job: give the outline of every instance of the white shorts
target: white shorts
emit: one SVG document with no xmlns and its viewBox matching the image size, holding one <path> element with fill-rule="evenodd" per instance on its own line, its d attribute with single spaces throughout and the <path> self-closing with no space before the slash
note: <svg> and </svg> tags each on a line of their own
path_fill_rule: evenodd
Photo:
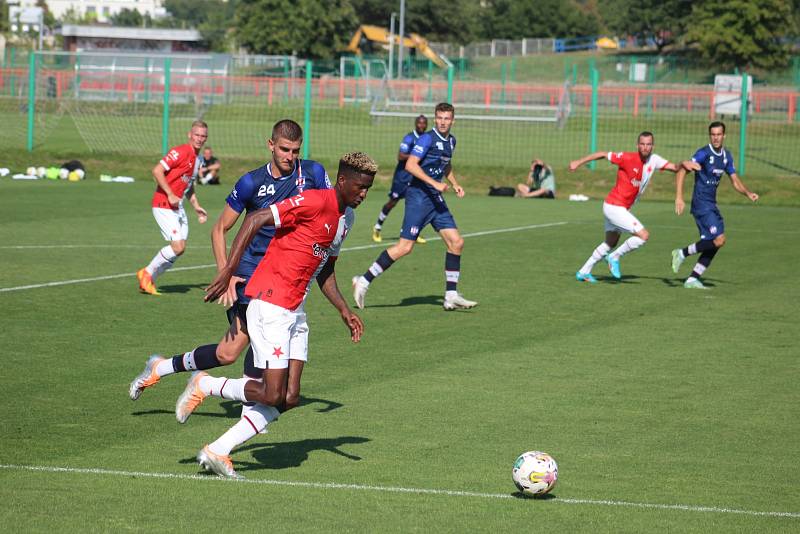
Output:
<svg viewBox="0 0 800 534">
<path fill-rule="evenodd" d="M 303 304 L 294 311 L 257 299 L 252 299 L 249 304 L 247 310 L 247 322 L 251 345 L 254 353 L 254 367 L 261 369 L 284 369 L 288 367 L 290 359 L 307 361 L 308 338 L 308 326 Z"/>
<path fill-rule="evenodd" d="M 152 208 L 153 215 L 165 240 L 172 241 L 187 240 L 189 231 L 188 220 L 186 214 L 182 206 L 177 210 L 158 208 Z"/>
<path fill-rule="evenodd" d="M 605 231 L 619 232 L 624 231 L 633 234 L 645 228 L 642 224 L 629 210 L 624 207 L 610 204 L 604 202 L 603 207 L 603 212 L 605 219 Z"/>
</svg>

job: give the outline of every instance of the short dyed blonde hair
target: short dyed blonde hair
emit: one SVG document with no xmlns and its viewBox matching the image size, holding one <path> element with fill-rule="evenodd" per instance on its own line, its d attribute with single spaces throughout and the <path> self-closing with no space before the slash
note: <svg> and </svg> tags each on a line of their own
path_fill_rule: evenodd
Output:
<svg viewBox="0 0 800 534">
<path fill-rule="evenodd" d="M 345 174 L 349 175 L 356 174 L 361 174 L 373 176 L 377 173 L 378 167 L 375 161 L 365 153 L 361 152 L 351 152 L 343 155 L 339 162 L 338 174 Z"/>
</svg>

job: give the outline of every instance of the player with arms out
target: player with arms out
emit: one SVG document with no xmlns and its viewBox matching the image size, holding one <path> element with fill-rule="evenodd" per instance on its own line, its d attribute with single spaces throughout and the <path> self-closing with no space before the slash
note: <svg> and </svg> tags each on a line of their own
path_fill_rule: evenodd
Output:
<svg viewBox="0 0 800 534">
<path fill-rule="evenodd" d="M 680 216 L 685 208 L 683 193 L 684 178 L 687 171 L 695 171 L 695 179 L 691 205 L 691 211 L 700 235 L 700 239 L 684 248 L 672 250 L 672 270 L 677 274 L 682 263 L 688 257 L 699 252 L 700 256 L 690 275 L 684 282 L 684 287 L 695 289 L 706 289 L 700 278 L 707 269 L 718 251 L 726 242 L 724 230 L 724 221 L 717 205 L 716 193 L 723 174 L 728 174 L 734 189 L 754 202 L 758 201 L 759 195 L 748 190 L 736 173 L 732 153 L 723 146 L 725 135 L 725 124 L 716 120 L 709 125 L 709 144 L 697 150 L 691 160 L 683 163 L 683 167 L 676 177 L 675 213 Z"/>
<path fill-rule="evenodd" d="M 234 240 L 227 263 L 207 290 L 206 301 L 216 300 L 228 291 L 231 278 L 248 244 L 263 225 L 276 226 L 276 235 L 247 285 L 245 292 L 251 299 L 247 314 L 256 367 L 262 370 L 263 380 L 215 378 L 202 371 L 194 373 L 176 406 L 176 418 L 184 422 L 206 396 L 210 395 L 238 401 L 257 403 L 237 423 L 217 440 L 201 449 L 198 455 L 200 464 L 221 476 L 237 477 L 229 455 L 232 449 L 262 431 L 286 401 L 290 361 L 297 351 L 305 352 L 303 327 L 306 315 L 300 311 L 310 281 L 322 264 L 327 262 L 317 277 L 325 295 L 339 312 L 350 332 L 352 341 L 358 342 L 363 332 L 363 323 L 348 307 L 337 287 L 334 273 L 335 259 L 329 256 L 329 248 L 336 240 L 339 233 L 348 230 L 340 223 L 347 208 L 356 208 L 365 198 L 377 171 L 374 161 L 363 153 L 351 153 L 341 157 L 334 189 L 308 191 L 248 215 Z"/>
<path fill-rule="evenodd" d="M 460 275 L 460 262 L 464 241 L 442 195 L 450 187 L 442 179 L 447 179 L 459 199 L 466 194 L 453 175 L 451 161 L 456 143 L 456 138 L 449 133 L 454 121 L 454 107 L 448 103 L 441 103 L 436 106 L 434 116 L 435 128 L 419 137 L 406 163 L 406 169 L 413 177 L 406 194 L 405 213 L 399 241 L 382 252 L 364 275 L 353 277 L 354 300 L 359 309 L 363 309 L 366 293 L 371 282 L 398 260 L 411 252 L 421 230 L 429 223 L 439 233 L 446 245 L 445 269 L 446 285 L 444 309 L 449 310 L 472 308 L 478 303 L 466 299 L 456 291 Z"/>
<path fill-rule="evenodd" d="M 184 253 L 188 236 L 188 221 L 183 206 L 183 199 L 187 198 L 194 209 L 201 224 L 207 220 L 207 213 L 198 202 L 193 185 L 193 180 L 196 175 L 197 156 L 208 138 L 208 128 L 205 122 L 197 120 L 192 123 L 188 136 L 189 143 L 171 148 L 168 152 L 151 171 L 158 186 L 152 198 L 152 212 L 164 238 L 169 243 L 156 254 L 148 265 L 137 272 L 140 291 L 147 294 L 159 295 L 154 281 L 167 270 L 173 266 L 178 257 Z"/>
<path fill-rule="evenodd" d="M 267 143 L 272 156 L 268 163 L 242 176 L 226 199 L 226 206 L 212 230 L 212 247 L 219 273 L 226 264 L 226 233 L 234 226 L 242 212 L 252 213 L 310 189 L 329 189 L 331 185 L 324 167 L 315 161 L 298 159 L 302 141 L 302 128 L 294 121 L 286 119 L 277 122 Z M 162 377 L 175 373 L 210 369 L 234 363 L 250 342 L 247 329 L 246 312 L 249 299 L 244 292 L 244 288 L 264 255 L 275 233 L 275 227 L 264 226 L 248 245 L 231 280 L 229 289 L 221 299 L 227 310 L 230 327 L 217 344 L 207 344 L 169 358 L 153 355 L 147 361 L 144 369 L 130 384 L 129 393 L 132 400 L 137 400 L 144 390 L 157 384 Z M 253 367 L 252 349 L 248 349 L 245 361 L 245 376 L 260 378 L 261 372 Z"/>
<path fill-rule="evenodd" d="M 655 171 L 667 170 L 677 172 L 678 166 L 653 153 L 654 137 L 652 133 L 646 131 L 639 134 L 637 142 L 637 152 L 596 152 L 569 163 L 570 172 L 591 161 L 607 158 L 613 164 L 618 166 L 617 179 L 614 187 L 607 196 L 603 205 L 603 212 L 605 220 L 605 239 L 593 252 L 582 267 L 576 273 L 576 280 L 594 283 L 597 281 L 591 273 L 593 266 L 605 257 L 612 275 L 616 280 L 621 278 L 619 261 L 622 256 L 644 245 L 649 238 L 649 232 L 629 210 L 641 196 Z M 609 255 L 612 248 L 616 246 L 623 231 L 633 234 Z"/>
<path fill-rule="evenodd" d="M 406 192 L 413 177 L 405 168 L 406 162 L 409 157 L 414 146 L 420 135 L 424 134 L 428 126 L 428 121 L 426 115 L 419 115 L 415 120 L 415 129 L 404 136 L 401 142 L 397 156 L 398 162 L 394 174 L 388 201 L 382 208 L 377 221 L 373 229 L 372 240 L 377 243 L 382 242 L 381 232 L 383 224 L 391 211 L 396 205 L 400 199 L 405 198 Z M 427 242 L 421 236 L 417 236 L 417 243 L 423 244 Z"/>
</svg>

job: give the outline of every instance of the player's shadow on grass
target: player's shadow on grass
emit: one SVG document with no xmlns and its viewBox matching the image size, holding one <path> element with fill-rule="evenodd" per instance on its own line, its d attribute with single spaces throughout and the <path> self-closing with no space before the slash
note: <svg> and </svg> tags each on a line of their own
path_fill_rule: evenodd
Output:
<svg viewBox="0 0 800 534">
<path fill-rule="evenodd" d="M 638 284 L 640 280 L 657 280 L 670 287 L 683 287 L 685 278 L 673 278 L 649 276 L 637 275 L 623 275 L 621 279 L 617 279 L 609 275 L 598 275 L 596 278 L 598 282 L 614 284 Z M 715 279 L 709 279 L 703 278 L 703 284 L 709 288 L 717 287 L 715 282 L 722 282 L 721 280 Z"/>
<path fill-rule="evenodd" d="M 158 286 L 158 291 L 162 293 L 169 294 L 182 294 L 187 293 L 194 289 L 204 289 L 208 284 L 205 283 L 201 284 L 178 284 L 162 286 Z"/>
<path fill-rule="evenodd" d="M 241 402 L 227 400 L 219 403 L 219 406 L 223 409 L 222 413 L 218 412 L 200 411 L 193 413 L 191 417 L 209 417 L 238 419 L 241 414 Z M 326 413 L 342 407 L 344 405 L 338 402 L 320 398 L 301 396 L 299 404 L 300 407 L 317 404 L 322 405 L 315 408 L 316 413 Z M 152 410 L 132 412 L 131 415 L 136 416 L 148 415 L 169 414 L 174 415 L 174 410 L 156 409 Z"/>
<path fill-rule="evenodd" d="M 661 281 L 666 285 L 670 287 L 683 287 L 686 277 L 682 277 L 680 278 L 660 278 Z M 730 283 L 717 279 L 711 279 L 703 278 L 702 283 L 708 288 L 713 288 L 717 286 L 717 283 Z"/>
<path fill-rule="evenodd" d="M 235 459 L 235 468 L 237 472 L 254 471 L 269 469 L 277 470 L 293 467 L 298 467 L 309 458 L 311 453 L 318 451 L 325 451 L 333 453 L 353 461 L 360 461 L 362 457 L 340 450 L 342 446 L 370 442 L 369 438 L 357 436 L 343 436 L 338 438 L 316 439 L 308 439 L 296 441 L 271 443 L 267 442 L 253 443 L 236 449 Z M 246 461 L 241 453 L 251 451 L 252 456 L 255 461 Z M 182 464 L 194 464 L 197 460 L 193 457 L 180 460 Z"/>
<path fill-rule="evenodd" d="M 428 295 L 426 296 L 417 296 L 404 298 L 398 303 L 391 304 L 369 305 L 366 307 L 373 308 L 381 308 L 402 307 L 424 305 L 430 305 L 443 306 L 443 297 L 440 295 Z"/>
</svg>

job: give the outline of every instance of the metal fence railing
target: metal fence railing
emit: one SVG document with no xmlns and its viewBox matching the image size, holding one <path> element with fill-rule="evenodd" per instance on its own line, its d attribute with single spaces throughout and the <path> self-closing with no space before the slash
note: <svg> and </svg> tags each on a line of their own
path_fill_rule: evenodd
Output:
<svg viewBox="0 0 800 534">
<path fill-rule="evenodd" d="M 185 139 L 187 125 L 199 117 L 210 125 L 210 142 L 222 157 L 246 157 L 263 154 L 265 141 L 275 121 L 289 116 L 305 126 L 304 153 L 316 159 L 333 161 L 344 151 L 359 149 L 375 155 L 381 165 L 393 165 L 399 140 L 413 125 L 410 112 L 431 115 L 436 102 L 450 100 L 457 109 L 454 133 L 459 139 L 460 165 L 480 169 L 514 167 L 534 154 L 553 161 L 567 161 L 592 148 L 622 150 L 631 147 L 637 131 L 652 130 L 669 159 L 686 159 L 692 147 L 704 144 L 707 122 L 720 117 L 713 85 L 637 83 L 617 79 L 597 63 L 590 76 L 538 82 L 503 80 L 462 80 L 436 71 L 427 77 L 393 80 L 365 77 L 366 65 L 348 71 L 343 75 L 318 74 L 312 61 L 300 60 L 252 63 L 220 73 L 208 68 L 187 71 L 187 63 L 154 56 L 136 63 L 128 59 L 108 65 L 64 54 L 35 53 L 28 56 L 28 64 L 0 68 L 0 145 L 9 148 L 46 150 L 51 146 L 98 153 L 157 154 Z M 774 88 L 754 86 L 747 98 L 745 118 L 738 112 L 722 117 L 729 125 L 728 144 L 739 148 L 736 155 L 741 169 L 764 174 L 775 172 L 800 174 L 800 152 L 793 148 L 800 134 L 797 108 L 800 92 L 792 87 Z"/>
</svg>

